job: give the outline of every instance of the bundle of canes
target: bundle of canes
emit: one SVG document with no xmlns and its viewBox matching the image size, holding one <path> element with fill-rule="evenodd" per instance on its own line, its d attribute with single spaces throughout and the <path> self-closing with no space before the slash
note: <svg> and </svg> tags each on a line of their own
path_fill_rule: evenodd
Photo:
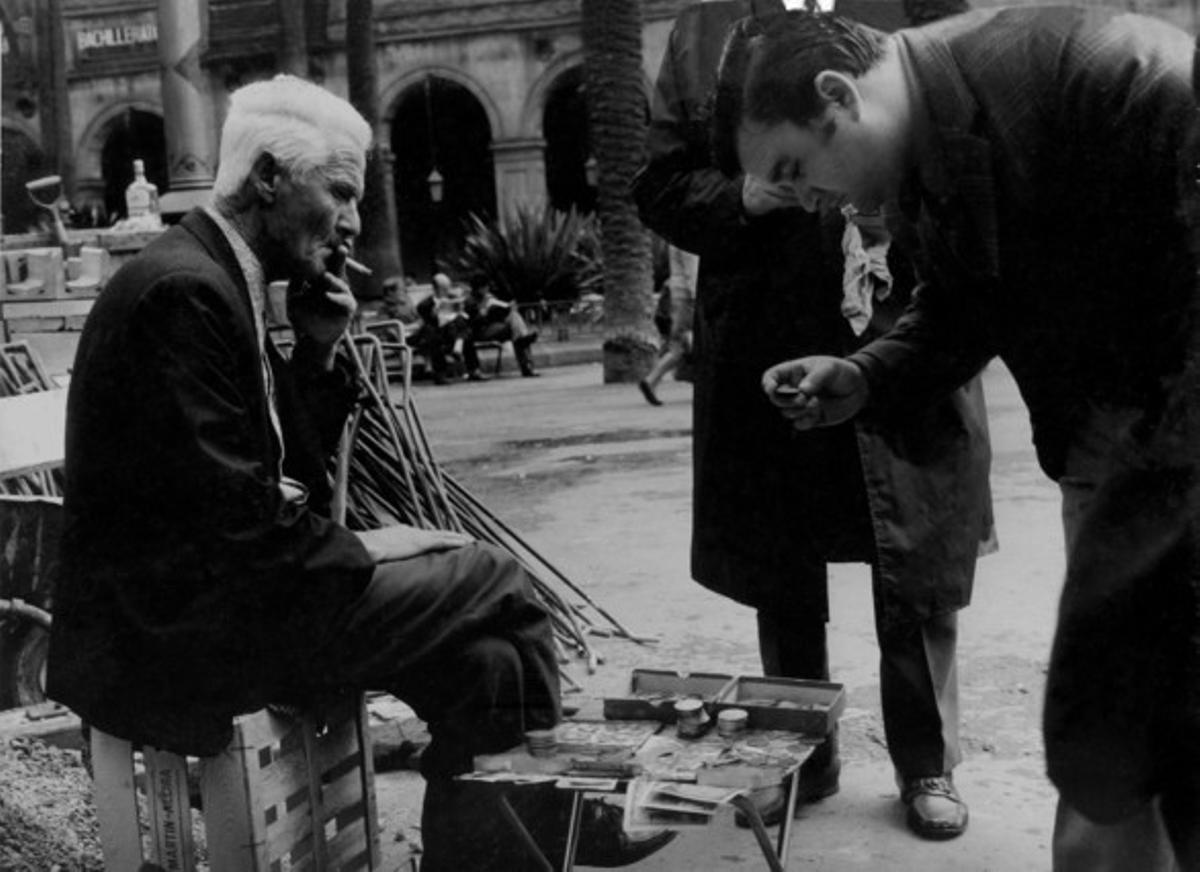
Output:
<svg viewBox="0 0 1200 872">
<path fill-rule="evenodd" d="M 561 664 L 569 663 L 572 655 L 584 661 L 590 674 L 604 661 L 589 642 L 591 637 L 622 638 L 645 645 L 657 640 L 632 634 L 618 620 L 457 481 L 440 469 L 411 395 L 411 351 L 400 336 L 396 342 L 383 342 L 375 335 L 359 334 L 343 338 L 344 350 L 357 372 L 365 398 L 348 424 L 348 437 L 344 438 L 335 505 L 343 505 L 348 526 L 366 530 L 394 523 L 460 531 L 508 551 L 527 569 L 534 581 L 535 590 L 552 619 Z M 398 402 L 391 399 L 387 361 L 395 361 L 401 380 Z M 571 689 L 579 686 L 563 671 L 563 680 Z"/>
</svg>

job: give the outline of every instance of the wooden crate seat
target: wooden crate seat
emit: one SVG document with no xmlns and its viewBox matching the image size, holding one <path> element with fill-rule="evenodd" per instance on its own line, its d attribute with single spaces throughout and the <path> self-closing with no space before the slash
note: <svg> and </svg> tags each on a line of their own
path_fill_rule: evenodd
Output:
<svg viewBox="0 0 1200 872">
<path fill-rule="evenodd" d="M 221 754 L 199 760 L 199 775 L 210 872 L 271 872 L 341 870 L 376 870 L 381 868 L 373 769 L 364 703 L 361 697 L 328 714 L 328 728 L 320 731 L 309 717 L 285 718 L 264 711 L 236 718 L 232 744 Z M 178 755 L 149 748 L 133 748 L 129 742 L 92 729 L 91 743 L 96 803 L 105 868 L 111 872 L 137 872 L 146 868 L 190 872 L 196 868 L 187 782 L 188 761 Z M 137 762 L 144 770 L 147 815 L 139 815 Z M 143 834 L 148 829 L 148 850 L 143 847 Z"/>
</svg>

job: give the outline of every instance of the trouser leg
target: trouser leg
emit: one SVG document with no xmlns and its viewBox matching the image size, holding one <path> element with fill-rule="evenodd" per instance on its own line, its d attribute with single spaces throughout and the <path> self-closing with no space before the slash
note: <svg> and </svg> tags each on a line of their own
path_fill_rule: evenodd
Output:
<svg viewBox="0 0 1200 872">
<path fill-rule="evenodd" d="M 452 776 L 471 770 L 474 754 L 496 752 L 519 744 L 525 730 L 551 727 L 560 719 L 559 682 L 549 617 L 537 600 L 530 576 L 510 555 L 490 545 L 475 544 L 379 565 L 367 589 L 316 647 L 315 663 L 325 684 L 387 690 L 410 704 L 429 725 L 432 742 L 422 755 L 422 771 L 428 781 L 423 819 L 424 869 L 458 872 L 468 869 L 520 870 L 525 860 L 483 796 L 454 781 Z"/>
<path fill-rule="evenodd" d="M 1176 870 L 1159 800 L 1153 802 L 1134 815 L 1114 824 L 1099 824 L 1086 817 L 1060 796 L 1057 807 L 1052 842 L 1052 860 L 1054 872 L 1170 872 Z M 1103 476 L 1107 473 L 1109 456 L 1136 416 L 1131 410 L 1097 413 L 1086 428 L 1082 428 L 1068 452 L 1065 471 L 1059 482 L 1062 495 L 1062 516 L 1066 549 L 1069 563 L 1084 519 Z"/>
<path fill-rule="evenodd" d="M 1060 798 L 1056 813 L 1053 841 L 1053 869 L 1057 872 L 1171 872 L 1175 870 L 1162 821 L 1158 802 L 1149 805 L 1141 812 L 1116 824 L 1103 825 L 1092 822 Z"/>
<path fill-rule="evenodd" d="M 473 373 L 479 371 L 480 367 L 480 362 L 474 339 L 468 335 L 463 337 L 463 341 L 462 352 L 464 365 L 469 373 Z"/>
<path fill-rule="evenodd" d="M 409 703 L 432 730 L 425 774 L 455 775 L 469 768 L 473 754 L 499 751 L 519 743 L 525 730 L 549 727 L 560 719 L 559 682 L 549 617 L 536 598 L 530 576 L 510 555 L 492 546 L 477 544 L 379 565 L 367 589 L 337 626 L 317 661 L 331 683 L 367 689 L 384 689 Z"/>
<path fill-rule="evenodd" d="M 828 611 L 826 598 L 827 568 L 823 562 L 814 562 L 811 566 L 799 568 L 790 588 L 785 591 L 779 591 L 757 611 L 758 640 L 764 675 L 827 681 L 830 675 L 827 648 L 827 627 Z"/>
<path fill-rule="evenodd" d="M 956 661 L 957 613 L 951 612 L 922 619 L 899 619 L 887 616 L 876 602 L 876 625 L 880 656 L 880 677 L 883 720 L 889 751 L 898 776 L 903 779 L 937 776 L 951 772 L 961 759 L 959 735 L 959 702 Z"/>
<path fill-rule="evenodd" d="M 1194 725 L 1176 746 L 1180 749 L 1171 772 L 1167 777 L 1162 796 L 1161 811 L 1167 835 L 1174 850 L 1177 867 L 1180 872 L 1200 872 L 1200 737 Z"/>
<path fill-rule="evenodd" d="M 530 342 L 525 339 L 516 339 L 513 343 L 513 347 L 520 372 L 524 375 L 530 375 L 534 373 L 535 369 L 534 367 Z"/>
<path fill-rule="evenodd" d="M 758 639 L 764 675 L 820 681 L 829 681 L 830 675 L 827 642 L 827 606 L 825 600 L 825 587 L 827 583 L 827 570 L 824 562 L 813 566 L 796 581 L 800 596 L 792 598 L 781 597 L 782 602 L 776 602 L 757 610 Z M 822 771 L 835 764 L 839 753 L 836 725 L 829 738 L 816 748 L 805 763 L 805 771 Z"/>
</svg>

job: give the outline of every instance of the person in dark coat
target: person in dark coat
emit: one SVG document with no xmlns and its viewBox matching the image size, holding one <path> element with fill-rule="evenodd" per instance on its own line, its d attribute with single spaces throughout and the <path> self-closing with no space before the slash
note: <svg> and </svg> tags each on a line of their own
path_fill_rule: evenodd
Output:
<svg viewBox="0 0 1200 872">
<path fill-rule="evenodd" d="M 341 271 L 361 224 L 357 210 L 371 128 L 349 104 L 314 84 L 284 75 L 243 87 L 230 97 L 212 206 L 192 211 L 115 274 L 92 310 L 80 339 L 68 398 L 62 567 L 50 640 L 48 693 L 94 727 L 132 742 L 204 757 L 227 748 L 233 716 L 274 702 L 316 706 L 331 695 L 381 688 L 408 702 L 429 725 L 432 741 L 420 760 L 427 784 L 422 815 L 426 870 L 523 869 L 518 842 L 490 821 L 453 777 L 473 769 L 473 755 L 515 747 L 528 730 L 554 727 L 562 712 L 551 624 L 525 569 L 508 553 L 455 532 L 397 526 L 354 532 L 330 520 L 330 458 L 358 394 L 351 364 L 336 353 L 355 304 Z M 265 329 L 266 284 L 290 279 L 288 311 L 297 339 L 290 360 L 283 360 Z M 633 844 L 616 829 L 606 842 L 585 839 L 580 860 L 623 860 L 646 853 L 647 842 Z M 527 810 L 541 822 L 559 816 L 552 803 Z"/>
<path fill-rule="evenodd" d="M 644 222 L 670 243 L 700 255 L 695 327 L 694 464 L 692 575 L 702 585 L 756 609 L 762 663 L 767 674 L 827 681 L 827 563 L 853 561 L 871 564 L 885 731 L 910 825 L 921 836 L 946 839 L 964 831 L 968 812 L 950 776 L 960 757 L 955 653 L 958 610 L 970 602 L 976 556 L 991 536 L 990 451 L 979 383 L 946 392 L 929 403 L 824 430 L 791 434 L 759 390 L 761 372 L 783 355 L 847 352 L 884 329 L 902 308 L 912 288 L 911 269 L 897 256 L 887 260 L 891 292 L 854 323 L 841 312 L 846 295 L 842 216 L 808 214 L 786 192 L 748 177 L 727 178 L 711 160 L 707 105 L 725 35 L 739 18 L 780 12 L 781 3 L 735 1 L 689 5 L 675 22 L 657 81 L 645 163 L 633 188 Z M 838 789 L 837 733 L 815 751 L 801 772 L 802 797 L 813 801 Z"/>
<path fill-rule="evenodd" d="M 1062 490 L 1068 564 L 1048 674 L 1043 726 L 1049 775 L 1060 792 L 1052 855 L 1056 872 L 1200 869 L 1200 584 L 1197 572 L 1197 512 L 1200 508 L 1200 336 L 1196 315 L 1200 144 L 1192 36 L 1162 21 L 1112 10 L 1062 7 L 992 10 L 889 36 L 838 17 L 789 15 L 733 38 L 720 76 L 719 150 L 744 171 L 786 185 L 810 208 L 823 201 L 848 202 L 865 209 L 893 201 L 921 245 L 922 290 L 890 333 L 845 358 L 812 356 L 777 364 L 763 375 L 763 388 L 801 431 L 906 407 L 959 382 L 998 354 L 1011 370 L 1028 406 L 1039 463 Z M 796 392 L 787 400 L 775 391 L 783 383 Z"/>
</svg>

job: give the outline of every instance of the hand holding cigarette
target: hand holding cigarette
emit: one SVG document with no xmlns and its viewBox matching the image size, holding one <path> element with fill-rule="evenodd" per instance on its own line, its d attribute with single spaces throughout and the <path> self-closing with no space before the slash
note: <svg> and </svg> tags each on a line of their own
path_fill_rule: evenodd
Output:
<svg viewBox="0 0 1200 872">
<path fill-rule="evenodd" d="M 356 300 L 345 277 L 328 269 L 321 278 L 311 282 L 294 279 L 288 290 L 288 316 L 299 340 L 306 340 L 311 347 L 307 353 L 315 352 L 327 368 L 331 366 L 335 346 L 345 331 L 357 308 Z M 370 270 L 349 256 L 349 247 L 341 246 L 337 253 L 340 265 L 353 271 Z"/>
</svg>

